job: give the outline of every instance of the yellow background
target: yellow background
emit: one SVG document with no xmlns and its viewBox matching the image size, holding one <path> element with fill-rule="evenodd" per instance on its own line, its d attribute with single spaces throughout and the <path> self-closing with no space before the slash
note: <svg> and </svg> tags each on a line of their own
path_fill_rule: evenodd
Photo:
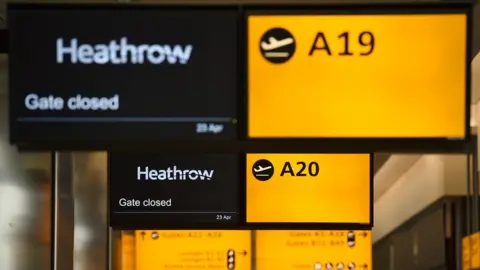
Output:
<svg viewBox="0 0 480 270">
<path fill-rule="evenodd" d="M 120 248 L 122 252 L 121 257 L 121 263 L 122 267 L 121 270 L 136 270 L 135 265 L 135 253 L 136 255 L 135 246 L 135 234 L 133 234 L 122 231 L 121 234 L 121 242 L 120 240 L 121 246 L 118 248 Z"/>
<path fill-rule="evenodd" d="M 247 255 L 236 253 L 236 265 L 235 270 L 251 270 L 251 231 L 199 230 L 192 231 L 184 230 L 178 231 L 157 231 L 161 237 L 154 241 L 151 236 L 152 231 L 144 231 L 146 234 L 144 240 L 142 240 L 141 231 L 136 231 L 136 235 L 135 239 L 136 245 L 136 266 L 135 270 L 159 270 L 166 269 L 173 270 L 182 268 L 169 268 L 165 265 L 183 265 L 185 269 L 204 269 L 206 270 L 227 269 L 227 250 L 232 249 L 238 252 L 247 251 Z M 203 255 L 197 257 L 203 258 L 210 258 L 214 261 L 196 263 L 183 261 L 186 258 L 198 258 L 190 255 L 188 256 L 181 254 L 196 252 L 209 255 Z M 185 237 L 166 237 L 164 236 L 178 233 L 184 235 L 190 233 L 199 234 L 203 236 L 199 238 Z M 208 237 L 209 234 L 217 236 L 220 232 L 221 238 L 212 237 Z M 209 264 L 215 265 L 219 267 L 208 267 Z"/>
<path fill-rule="evenodd" d="M 471 268 L 474 269 L 479 269 L 480 267 L 480 249 L 479 251 L 480 245 L 480 233 L 477 233 L 470 235 L 470 250 L 471 264 Z"/>
<path fill-rule="evenodd" d="M 336 268 L 337 262 L 342 262 L 345 266 L 345 270 L 348 262 L 353 262 L 357 265 L 356 269 L 364 269 L 357 266 L 361 264 L 368 264 L 368 269 L 372 269 L 372 244 L 370 232 L 365 231 L 367 234 L 366 238 L 359 235 L 365 232 L 363 231 L 356 231 L 356 244 L 352 249 L 346 245 L 346 235 L 347 231 L 256 231 L 256 270 L 285 270 L 304 269 L 313 270 L 315 262 L 320 262 L 323 266 L 322 270 L 325 269 L 325 263 L 332 262 Z M 301 246 L 292 246 L 300 242 L 304 243 Z M 316 245 L 312 245 L 312 241 L 315 241 Z M 344 236 L 339 236 L 340 232 Z M 336 244 L 332 245 L 333 240 Z M 292 234 L 298 235 L 292 237 Z M 300 234 L 305 236 L 298 236 Z"/>
<path fill-rule="evenodd" d="M 247 180 L 247 203 L 246 216 L 247 222 L 311 222 L 334 223 L 370 223 L 370 156 L 366 154 L 247 154 L 246 170 Z M 290 161 L 294 169 L 298 168 L 297 161 L 303 161 L 308 164 L 313 161 L 319 163 L 320 171 L 317 177 L 294 177 L 287 175 L 279 177 L 285 161 Z M 252 174 L 252 166 L 258 159 L 266 159 L 274 164 L 274 176 L 268 181 L 257 181 Z"/>
<path fill-rule="evenodd" d="M 471 264 L 470 245 L 470 236 L 467 236 L 462 238 L 462 269 L 465 270 L 470 270 L 471 268 Z"/>
<path fill-rule="evenodd" d="M 428 15 L 306 15 L 248 16 L 248 128 L 250 137 L 323 137 L 364 138 L 373 137 L 384 138 L 405 137 L 465 137 L 466 16 L 462 14 L 434 14 Z M 296 51 L 292 58 L 284 64 L 272 64 L 264 59 L 259 50 L 260 39 L 265 32 L 273 27 L 282 27 L 291 32 L 296 41 Z M 370 56 L 336 56 L 343 48 L 344 40 L 336 37 L 346 31 L 350 32 L 350 47 L 352 52 L 362 52 L 367 49 L 358 44 L 358 35 L 364 31 L 373 32 L 375 39 L 375 50 Z M 308 54 L 316 35 L 320 31 L 324 32 L 333 55 L 329 57 L 325 51 L 317 51 L 311 58 Z"/>
</svg>

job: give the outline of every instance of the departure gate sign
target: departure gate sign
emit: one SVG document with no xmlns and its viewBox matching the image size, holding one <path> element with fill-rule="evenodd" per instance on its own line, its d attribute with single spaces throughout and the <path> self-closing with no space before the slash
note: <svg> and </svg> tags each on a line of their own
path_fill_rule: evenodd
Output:
<svg viewBox="0 0 480 270">
<path fill-rule="evenodd" d="M 256 231 L 256 270 L 268 270 L 272 269 L 281 270 L 301 270 L 305 269 L 320 270 L 372 270 L 372 243 L 370 231 L 279 231 L 269 230 L 267 231 Z"/>
<path fill-rule="evenodd" d="M 202 139 L 236 139 L 237 33 L 237 12 L 235 8 L 193 8 L 109 6 L 87 5 L 47 5 L 9 4 L 8 19 L 10 38 L 9 65 L 9 88 L 11 127 L 11 142 L 22 145 L 74 143 L 107 142 L 144 142 L 175 139 L 181 140 Z"/>
<path fill-rule="evenodd" d="M 321 223 L 327 227 L 336 228 L 340 225 L 348 224 L 350 229 L 355 226 L 370 229 L 372 222 L 372 159 L 369 154 L 248 154 L 246 164 L 246 198 L 246 223 L 253 223 L 300 223 Z"/>
<path fill-rule="evenodd" d="M 463 139 L 466 135 L 467 68 L 467 15 L 463 13 L 441 14 L 395 14 L 331 14 L 319 15 L 290 11 L 283 13 L 252 11 L 247 15 L 248 27 L 248 134 L 251 138 L 446 138 Z"/>
</svg>

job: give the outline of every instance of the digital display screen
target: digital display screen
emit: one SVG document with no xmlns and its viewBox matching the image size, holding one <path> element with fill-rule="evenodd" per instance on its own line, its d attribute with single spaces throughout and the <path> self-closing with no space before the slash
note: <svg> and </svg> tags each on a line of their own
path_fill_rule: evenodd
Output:
<svg viewBox="0 0 480 270">
<path fill-rule="evenodd" d="M 92 5 L 63 7 L 46 5 L 31 8 L 27 5 L 10 5 L 8 12 L 8 21 L 10 36 L 9 67 L 9 95 L 11 107 L 11 141 L 16 144 L 39 144 L 45 142 L 79 142 L 184 140 L 198 139 L 213 140 L 235 140 L 237 136 L 237 45 L 237 12 L 235 8 L 198 8 L 99 6 Z"/>
<path fill-rule="evenodd" d="M 467 13 L 420 14 L 384 14 L 329 14 L 325 11 L 317 11 L 324 14 L 312 14 L 312 10 L 280 12 L 253 10 L 247 14 L 248 44 L 248 137 L 253 138 L 276 138 L 411 139 L 433 138 L 462 140 L 466 137 L 469 105 L 467 95 L 469 89 L 468 73 L 470 62 L 467 52 Z"/>
<path fill-rule="evenodd" d="M 126 229 L 165 228 L 189 228 L 201 226 L 224 227 L 233 227 L 239 223 L 240 194 L 239 189 L 240 184 L 238 171 L 239 159 L 237 155 L 186 155 L 142 153 L 115 153 L 109 153 L 110 220 L 110 225 L 115 228 Z"/>
<path fill-rule="evenodd" d="M 370 229 L 372 225 L 373 209 L 372 191 L 373 181 L 372 156 L 368 154 L 248 154 L 246 161 L 246 223 L 267 223 L 271 226 L 276 226 L 270 223 L 298 223 L 298 227 L 305 223 L 315 223 L 317 227 L 321 224 L 332 229 L 338 229 L 346 224 L 352 228 Z"/>
</svg>

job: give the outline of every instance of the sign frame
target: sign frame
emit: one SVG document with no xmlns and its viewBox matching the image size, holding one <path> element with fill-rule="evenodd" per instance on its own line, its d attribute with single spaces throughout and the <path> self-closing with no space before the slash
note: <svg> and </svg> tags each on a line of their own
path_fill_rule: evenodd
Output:
<svg viewBox="0 0 480 270">
<path fill-rule="evenodd" d="M 247 140 L 254 141 L 292 142 L 297 141 L 311 141 L 322 145 L 324 149 L 335 152 L 335 146 L 343 151 L 343 147 L 337 145 L 351 145 L 351 149 L 370 149 L 366 152 L 378 152 L 386 149 L 397 150 L 411 149 L 415 152 L 441 151 L 450 152 L 465 152 L 466 145 L 471 139 L 470 121 L 471 85 L 472 36 L 473 22 L 473 6 L 471 2 L 463 2 L 409 3 L 405 4 L 399 3 L 365 4 L 336 4 L 274 5 L 245 5 L 244 21 L 245 29 L 244 58 L 245 72 L 244 85 L 246 100 L 245 104 L 248 104 L 249 97 L 248 82 L 248 17 L 254 15 L 323 15 L 321 14 L 347 15 L 406 14 L 465 14 L 467 18 L 466 33 L 466 47 L 465 102 L 465 136 L 461 138 L 390 138 L 332 138 L 328 137 L 316 138 L 263 138 L 249 137 L 248 126 L 245 129 Z M 242 118 L 249 120 L 248 108 Z"/>
<path fill-rule="evenodd" d="M 208 150 L 215 152 L 281 153 L 314 152 L 320 151 L 333 153 L 344 152 L 366 152 L 399 151 L 411 153 L 421 152 L 430 153 L 467 153 L 471 134 L 469 125 L 471 92 L 471 72 L 470 61 L 472 57 L 472 46 L 473 4 L 467 0 L 462 2 L 422 3 L 344 4 L 278 4 L 274 5 L 264 4 L 248 4 L 242 5 L 236 4 L 202 5 L 188 3 L 180 5 L 171 4 L 159 5 L 149 5 L 135 4 L 123 5 L 114 3 L 110 4 L 72 3 L 8 3 L 8 8 L 27 7 L 33 9 L 57 8 L 70 9 L 80 9 L 99 8 L 152 9 L 158 8 L 179 9 L 197 8 L 202 9 L 236 9 L 238 13 L 238 40 L 246 45 L 248 41 L 247 36 L 246 18 L 251 14 L 257 14 L 266 13 L 270 14 L 289 13 L 311 14 L 313 9 L 316 13 L 357 14 L 403 14 L 426 13 L 465 13 L 467 17 L 467 26 L 466 99 L 466 129 L 465 138 L 458 140 L 451 140 L 443 138 L 392 138 L 388 139 L 376 138 L 349 139 L 333 138 L 309 139 L 248 139 L 248 114 L 246 106 L 248 102 L 247 79 L 246 74 L 240 74 L 247 70 L 247 47 L 241 48 L 237 52 L 239 76 L 237 76 L 237 140 L 231 141 L 205 141 L 200 144 L 195 141 L 170 141 L 166 144 L 160 142 L 153 144 L 146 142 L 95 141 L 89 142 L 63 142 L 59 141 L 43 142 L 17 142 L 12 140 L 12 129 L 10 129 L 10 142 L 22 150 L 48 151 L 55 150 L 119 150 L 136 151 L 140 148 L 160 151 L 183 152 L 193 151 L 202 152 Z M 9 120 L 11 124 L 13 118 L 11 105 Z"/>
<path fill-rule="evenodd" d="M 235 74 L 235 89 L 231 90 L 235 98 L 236 114 L 233 118 L 238 122 L 233 125 L 233 131 L 235 138 L 224 138 L 216 139 L 209 136 L 209 138 L 203 138 L 199 136 L 181 140 L 175 139 L 166 139 L 142 141 L 122 140 L 115 139 L 107 140 L 84 139 L 76 140 L 35 139 L 23 140 L 18 140 L 18 127 L 19 123 L 15 114 L 18 103 L 12 102 L 13 98 L 9 96 L 8 120 L 9 122 L 9 143 L 21 149 L 38 151 L 47 150 L 112 150 L 121 150 L 127 148 L 149 148 L 153 145 L 164 144 L 172 144 L 177 147 L 183 144 L 190 144 L 194 145 L 200 143 L 208 145 L 223 144 L 234 143 L 239 140 L 243 140 L 243 132 L 241 127 L 244 121 L 243 117 L 243 96 L 239 96 L 242 92 L 238 88 L 242 79 L 240 74 L 243 69 L 237 52 L 235 57 L 237 74 Z M 227 4 L 206 5 L 189 3 L 185 4 L 141 4 L 99 3 L 7 3 L 7 13 L 11 10 L 44 11 L 54 10 L 77 11 L 99 10 L 100 11 L 108 10 L 113 11 L 131 10 L 136 11 L 148 10 L 171 11 L 190 11 L 194 10 L 205 11 L 227 11 L 236 13 L 237 28 L 236 36 L 241 45 L 243 33 L 239 24 L 243 14 L 237 5 L 225 3 Z M 8 47 L 12 46 L 11 30 L 8 30 Z M 8 64 L 10 67 L 15 60 L 14 57 L 8 57 Z M 9 78 L 9 85 L 13 81 Z M 78 125 L 78 123 L 70 123 L 73 125 Z M 11 73 L 7 74 L 11 79 Z"/>
<path fill-rule="evenodd" d="M 369 223 L 320 223 L 302 222 L 304 223 L 296 222 L 247 222 L 247 191 L 246 170 L 240 170 L 241 173 L 246 175 L 241 175 L 241 177 L 245 178 L 241 191 L 244 195 L 244 204 L 240 214 L 240 218 L 244 223 L 245 228 L 253 230 L 354 230 L 358 231 L 365 230 L 371 230 L 374 225 L 374 173 L 375 175 L 374 166 L 374 154 L 369 152 L 370 160 L 370 165 L 369 172 L 370 170 L 369 188 L 370 192 Z M 245 162 L 244 166 L 246 169 L 246 159 L 247 155 L 244 155 L 245 159 L 241 162 Z M 331 153 L 316 153 L 319 154 L 333 154 Z M 306 154 L 304 153 L 295 153 L 298 154 Z"/>
<path fill-rule="evenodd" d="M 176 220 L 174 215 L 169 218 L 165 218 L 154 213 L 147 213 L 140 210 L 137 215 L 133 214 L 131 219 L 128 214 L 124 217 L 120 216 L 115 216 L 115 212 L 111 206 L 114 201 L 111 197 L 121 189 L 117 183 L 117 191 L 113 191 L 111 183 L 116 180 L 111 178 L 112 165 L 111 161 L 112 153 L 107 153 L 107 169 L 108 173 L 107 180 L 107 185 L 109 189 L 107 199 L 107 223 L 109 227 L 120 230 L 191 230 L 195 229 L 200 230 L 251 230 L 245 223 L 244 217 L 246 202 L 246 195 L 243 182 L 246 155 L 242 154 L 226 154 L 235 159 L 238 173 L 238 177 L 234 181 L 238 187 L 238 199 L 231 202 L 235 202 L 237 213 L 235 214 L 231 213 L 232 221 L 221 220 L 217 220 L 213 217 L 218 214 L 196 212 L 181 214 Z M 170 153 L 185 159 L 211 157 L 220 156 L 216 153 Z M 133 154 L 128 152 L 118 152 L 121 154 Z M 147 152 L 137 152 L 138 156 Z M 164 152 L 159 154 L 169 156 Z M 148 152 L 150 155 L 157 152 Z M 219 216 L 225 213 L 219 212 Z M 192 196 L 187 196 L 190 200 Z M 119 154 L 115 151 L 114 154 Z"/>
</svg>

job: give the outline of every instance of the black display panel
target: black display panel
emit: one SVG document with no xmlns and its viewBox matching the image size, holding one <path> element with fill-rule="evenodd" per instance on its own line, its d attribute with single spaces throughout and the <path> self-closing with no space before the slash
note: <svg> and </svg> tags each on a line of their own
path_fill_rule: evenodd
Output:
<svg viewBox="0 0 480 270">
<path fill-rule="evenodd" d="M 39 5 L 15 4 L 9 5 L 8 18 L 10 37 L 9 72 L 11 115 L 11 142 L 20 145 L 48 143 L 76 143 L 113 141 L 128 142 L 170 140 L 234 140 L 237 136 L 237 31 L 238 12 L 235 8 L 207 7 L 130 6 L 64 5 Z"/>
<path fill-rule="evenodd" d="M 124 229 L 171 228 L 196 228 L 204 226 L 210 228 L 234 227 L 239 221 L 240 202 L 239 179 L 239 157 L 235 155 L 212 155 L 137 153 L 109 153 L 110 223 L 112 227 Z"/>
</svg>

